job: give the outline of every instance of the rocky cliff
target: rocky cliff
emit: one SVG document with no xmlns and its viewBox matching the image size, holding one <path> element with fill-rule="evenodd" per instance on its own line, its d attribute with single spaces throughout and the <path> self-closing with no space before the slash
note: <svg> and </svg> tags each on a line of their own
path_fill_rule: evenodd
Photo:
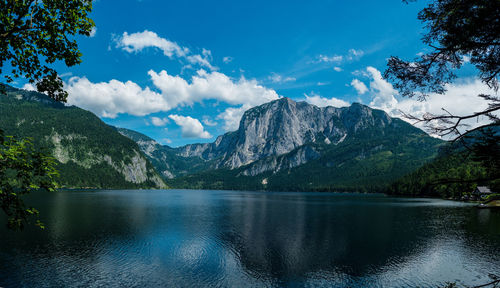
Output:
<svg viewBox="0 0 500 288">
<path fill-rule="evenodd" d="M 321 108 L 304 102 L 296 102 L 288 98 L 283 98 L 251 109 L 244 113 L 237 131 L 228 133 L 218 137 L 214 143 L 204 144 L 194 144 L 185 146 L 178 149 L 178 155 L 186 157 L 200 157 L 206 160 L 218 159 L 217 168 L 225 167 L 231 169 L 237 168 L 267 157 L 285 154 L 305 144 L 321 141 L 327 144 L 335 145 L 341 143 L 350 135 L 354 136 L 362 130 L 371 129 L 381 130 L 385 127 L 392 124 L 393 120 L 383 111 L 375 110 L 363 105 L 355 103 L 349 107 L 342 108 L 328 107 Z M 307 154 L 314 157 L 315 153 L 306 153 L 299 162 L 303 163 L 308 160 Z"/>
</svg>

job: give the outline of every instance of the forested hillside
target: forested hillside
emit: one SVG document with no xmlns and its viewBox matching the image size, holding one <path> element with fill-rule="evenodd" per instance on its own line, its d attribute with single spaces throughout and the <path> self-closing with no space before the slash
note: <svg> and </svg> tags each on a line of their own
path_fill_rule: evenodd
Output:
<svg viewBox="0 0 500 288">
<path fill-rule="evenodd" d="M 44 149 L 58 160 L 57 168 L 60 172 L 59 185 L 63 187 L 72 188 L 92 187 L 97 188 L 135 188 L 164 187 L 164 182 L 140 150 L 136 143 L 118 133 L 115 128 L 107 125 L 91 112 L 75 107 L 67 107 L 60 103 L 54 101 L 43 94 L 7 87 L 6 95 L 0 95 L 0 129 L 4 130 L 5 135 L 12 135 L 20 139 L 30 137 L 38 149 Z"/>
</svg>

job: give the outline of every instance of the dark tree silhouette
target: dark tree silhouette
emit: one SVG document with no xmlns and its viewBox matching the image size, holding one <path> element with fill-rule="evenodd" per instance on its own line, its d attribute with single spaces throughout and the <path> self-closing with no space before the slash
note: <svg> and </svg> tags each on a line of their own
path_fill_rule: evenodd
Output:
<svg viewBox="0 0 500 288">
<path fill-rule="evenodd" d="M 15 78 L 22 77 L 28 79 L 30 83 L 35 83 L 39 92 L 46 92 L 49 96 L 58 101 L 66 101 L 67 92 L 63 90 L 63 83 L 55 70 L 50 67 L 55 61 L 63 61 L 68 66 L 79 64 L 81 55 L 74 37 L 79 34 L 89 36 L 94 25 L 93 21 L 87 17 L 92 8 L 92 0 L 0 0 L 0 74 L 4 73 L 7 82 L 13 82 Z M 10 71 L 3 71 L 6 63 L 10 64 Z"/>
<path fill-rule="evenodd" d="M 57 101 L 65 102 L 68 94 L 63 89 L 63 83 L 55 70 L 50 66 L 57 61 L 63 61 L 68 67 L 81 63 L 81 54 L 75 39 L 76 35 L 90 35 L 94 23 L 88 16 L 92 8 L 92 0 L 0 0 L 0 74 L 3 74 L 7 82 L 13 82 L 15 78 L 22 77 L 35 84 L 39 92 L 45 92 L 52 98 Z M 54 180 L 58 174 L 55 168 L 55 160 L 48 153 L 37 150 L 29 139 L 17 140 L 13 137 L 5 136 L 0 128 L 0 206 L 8 218 L 8 227 L 12 229 L 21 229 L 28 221 L 30 216 L 38 216 L 38 210 L 25 207 L 22 196 L 38 189 L 54 190 L 57 186 Z M 7 94 L 6 86 L 0 83 L 0 94 Z M 37 220 L 37 225 L 43 228 L 43 224 Z M 7 72 L 4 65 L 9 65 Z"/>
<path fill-rule="evenodd" d="M 404 115 L 410 119 L 426 124 L 427 128 L 433 132 L 442 136 L 452 137 L 456 140 L 461 139 L 466 135 L 489 126 L 499 126 L 500 98 L 497 93 L 499 86 L 498 80 L 500 69 L 500 0 L 434 0 L 425 8 L 419 12 L 418 19 L 422 21 L 427 29 L 427 33 L 423 37 L 423 42 L 431 48 L 431 52 L 425 54 L 411 61 L 405 61 L 393 55 L 388 61 L 388 67 L 383 76 L 393 83 L 395 88 L 405 97 L 416 97 L 420 100 L 424 100 L 432 93 L 444 94 L 446 90 L 445 85 L 452 82 L 456 77 L 455 71 L 461 68 L 464 62 L 468 61 L 477 68 L 478 78 L 495 92 L 489 95 L 482 94 L 470 96 L 484 98 L 488 103 L 488 108 L 478 111 L 474 107 L 470 107 L 470 113 L 466 115 L 454 115 L 443 107 L 443 113 L 439 115 L 427 114 L 421 117 L 410 115 Z M 491 121 L 487 124 L 472 129 L 466 124 L 466 120 L 476 118 L 481 116 L 486 117 Z M 403 2 L 412 2 L 417 0 L 407 0 Z"/>
</svg>

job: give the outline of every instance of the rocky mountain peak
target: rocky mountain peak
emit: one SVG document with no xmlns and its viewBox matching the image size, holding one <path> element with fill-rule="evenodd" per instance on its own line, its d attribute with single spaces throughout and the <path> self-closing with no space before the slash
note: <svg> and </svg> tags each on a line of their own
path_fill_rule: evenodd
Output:
<svg viewBox="0 0 500 288">
<path fill-rule="evenodd" d="M 289 98 L 284 97 L 250 109 L 243 114 L 238 131 L 223 134 L 214 143 L 198 144 L 189 145 L 179 148 L 179 155 L 186 157 L 198 156 L 206 160 L 218 159 L 218 167 L 236 168 L 266 157 L 285 154 L 307 143 L 319 141 L 330 144 L 337 144 L 343 141 L 349 135 L 353 135 L 364 129 L 371 128 L 381 129 L 393 121 L 385 112 L 371 109 L 367 106 L 358 103 L 354 103 L 349 107 L 338 108 L 329 106 L 321 108 L 305 102 L 296 102 Z"/>
</svg>

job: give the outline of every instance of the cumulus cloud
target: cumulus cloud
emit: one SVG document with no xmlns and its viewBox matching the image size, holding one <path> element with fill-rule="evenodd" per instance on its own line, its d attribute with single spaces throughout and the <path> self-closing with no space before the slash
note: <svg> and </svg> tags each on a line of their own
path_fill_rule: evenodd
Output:
<svg viewBox="0 0 500 288">
<path fill-rule="evenodd" d="M 333 68 L 336 72 L 340 72 L 344 70 L 340 67 L 337 67 L 337 66 Z"/>
<path fill-rule="evenodd" d="M 217 119 L 220 119 L 224 121 L 224 125 L 223 127 L 225 131 L 234 131 L 238 129 L 240 121 L 245 111 L 251 108 L 252 106 L 248 104 L 245 104 L 240 107 L 236 108 L 232 107 L 228 108 L 217 116 Z"/>
<path fill-rule="evenodd" d="M 250 108 L 279 98 L 278 94 L 273 90 L 264 87 L 255 80 L 242 77 L 236 80 L 229 77 L 219 72 L 207 72 L 200 69 L 189 81 L 179 76 L 170 75 L 164 70 L 157 73 L 151 69 L 148 73 L 157 92 L 147 87 L 143 88 L 131 81 L 123 82 L 116 80 L 112 80 L 108 82 L 93 83 L 86 78 L 73 77 L 64 85 L 69 93 L 68 104 L 78 106 L 89 110 L 102 117 L 114 118 L 121 113 L 142 116 L 157 112 L 166 111 L 183 106 L 201 102 L 208 99 L 216 100 L 230 104 L 240 106 L 234 109 Z M 239 123 L 239 119 L 235 120 L 228 117 L 221 117 L 231 123 L 226 123 L 225 127 L 233 127 L 234 120 Z M 226 115 L 237 115 L 228 110 Z"/>
<path fill-rule="evenodd" d="M 202 138 L 207 139 L 212 137 L 209 132 L 205 131 L 203 126 L 199 120 L 188 116 L 182 116 L 173 114 L 168 116 L 171 119 L 178 125 L 181 127 L 182 137 L 189 138 Z"/>
<path fill-rule="evenodd" d="M 353 79 L 351 82 L 351 86 L 353 86 L 357 91 L 358 95 L 361 95 L 367 92 L 368 90 L 367 86 L 364 83 L 357 79 Z"/>
<path fill-rule="evenodd" d="M 420 101 L 410 98 L 396 99 L 398 93 L 391 84 L 383 79 L 380 71 L 373 67 L 366 67 L 367 74 L 371 81 L 369 90 L 371 98 L 370 107 L 381 109 L 394 117 L 402 117 L 401 112 L 413 115 L 417 117 L 421 117 L 427 113 L 436 114 L 444 114 L 443 108 L 455 115 L 464 115 L 483 110 L 488 107 L 488 102 L 475 95 L 482 94 L 491 94 L 495 95 L 496 93 L 478 79 L 471 78 L 467 79 L 460 79 L 454 83 L 445 85 L 447 92 L 444 94 L 431 94 L 426 101 Z M 489 123 L 488 119 L 483 117 L 478 119 L 473 119 L 465 123 L 472 128 Z M 418 127 L 425 128 L 419 123 Z M 401 119 L 407 120 L 405 117 Z"/>
<path fill-rule="evenodd" d="M 146 31 L 129 34 L 125 31 L 121 37 L 117 39 L 117 48 L 121 48 L 128 52 L 139 52 L 144 49 L 149 47 L 153 47 L 162 50 L 165 56 L 171 57 L 175 56 L 182 57 L 189 53 L 189 49 L 181 46 L 176 43 L 158 36 L 155 32 L 144 30 Z"/>
<path fill-rule="evenodd" d="M 380 71 L 373 67 L 370 66 L 366 68 L 367 73 L 368 72 L 371 79 L 370 84 L 370 90 L 373 96 L 371 101 L 370 106 L 376 107 L 388 111 L 393 115 L 396 111 L 398 102 L 395 97 L 398 93 L 389 82 L 386 81 L 382 76 Z"/>
<path fill-rule="evenodd" d="M 305 101 L 311 104 L 315 105 L 319 107 L 333 106 L 334 107 L 344 107 L 349 106 L 349 103 L 343 100 L 332 97 L 333 98 L 326 98 L 316 94 L 313 92 L 309 95 L 305 94 L 303 95 L 307 98 L 306 99 Z"/>
<path fill-rule="evenodd" d="M 153 31 L 144 30 L 146 31 L 129 34 L 125 31 L 120 38 L 115 39 L 117 48 L 121 48 L 130 53 L 139 52 L 146 48 L 156 48 L 162 51 L 164 55 L 170 58 L 174 58 L 175 57 L 185 59 L 191 64 L 195 64 L 209 68 L 211 70 L 217 70 L 210 62 L 211 60 L 211 51 L 203 48 L 201 54 L 192 54 L 190 50 L 186 47 L 181 46 L 175 42 L 169 40 L 161 37 Z"/>
<path fill-rule="evenodd" d="M 203 70 L 198 70 L 196 75 L 192 76 L 191 83 L 180 77 L 170 75 L 164 70 L 158 73 L 151 70 L 148 72 L 154 84 L 161 91 L 163 96 L 172 107 L 176 107 L 180 105 L 190 105 L 196 102 L 200 102 L 205 99 L 214 99 L 234 105 L 249 104 L 254 106 L 280 98 L 274 90 L 266 88 L 258 84 L 257 80 L 249 80 L 242 77 L 238 80 L 234 81 L 224 73 L 214 72 L 209 73 Z"/>
<path fill-rule="evenodd" d="M 147 87 L 144 89 L 132 81 L 122 82 L 114 79 L 107 82 L 94 83 L 90 81 L 85 77 L 72 77 L 65 85 L 65 89 L 69 92 L 68 104 L 77 106 L 91 111 L 100 116 L 110 118 L 114 118 L 121 113 L 126 113 L 138 116 L 142 116 L 156 112 L 168 110 L 171 107 L 164 97 L 160 94 L 151 90 Z"/>
<path fill-rule="evenodd" d="M 159 127 L 164 126 L 168 123 L 168 118 L 151 117 L 151 123 L 155 126 Z"/>
</svg>

